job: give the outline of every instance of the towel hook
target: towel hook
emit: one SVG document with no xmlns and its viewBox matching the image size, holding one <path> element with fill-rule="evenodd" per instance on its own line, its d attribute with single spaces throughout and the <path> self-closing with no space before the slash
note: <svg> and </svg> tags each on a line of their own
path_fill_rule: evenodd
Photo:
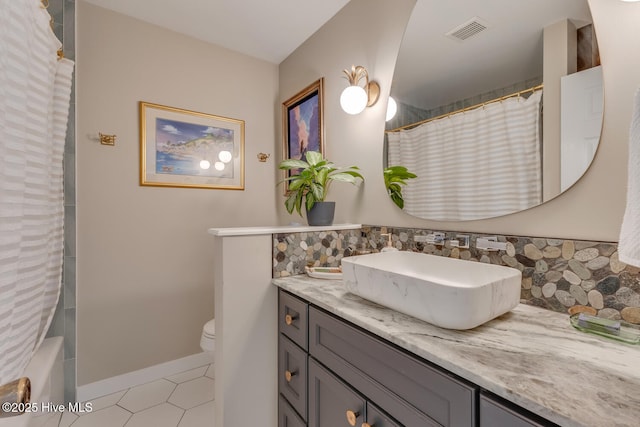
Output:
<svg viewBox="0 0 640 427">
<path fill-rule="evenodd" d="M 114 134 L 112 135 L 104 134 L 100 132 L 99 133 L 100 144 L 105 145 L 113 146 L 115 145 L 116 135 Z"/>
</svg>

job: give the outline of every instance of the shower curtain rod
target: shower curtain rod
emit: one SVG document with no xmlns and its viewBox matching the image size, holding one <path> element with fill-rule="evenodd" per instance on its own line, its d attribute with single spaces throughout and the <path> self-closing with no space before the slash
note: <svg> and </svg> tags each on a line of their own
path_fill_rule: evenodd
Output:
<svg viewBox="0 0 640 427">
<path fill-rule="evenodd" d="M 544 88 L 542 84 L 529 88 L 491 100 L 480 103 L 438 116 L 429 118 L 413 123 L 401 126 L 390 130 L 386 130 L 385 133 L 390 133 L 397 132 L 415 127 L 429 122 L 456 114 L 461 113 L 478 108 L 492 103 L 499 102 L 512 97 L 516 97 L 529 92 L 533 93 Z"/>
<path fill-rule="evenodd" d="M 63 48 L 61 48 L 57 50 L 57 59 L 60 60 L 64 58 Z M 48 10 L 49 4 L 49 0 L 41 0 L 41 7 Z M 54 19 L 50 14 L 50 25 L 53 32 L 54 29 Z"/>
</svg>

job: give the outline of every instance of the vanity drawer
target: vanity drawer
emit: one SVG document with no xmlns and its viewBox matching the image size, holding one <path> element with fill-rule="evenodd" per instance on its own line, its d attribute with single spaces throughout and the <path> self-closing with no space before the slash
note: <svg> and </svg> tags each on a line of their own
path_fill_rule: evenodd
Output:
<svg viewBox="0 0 640 427">
<path fill-rule="evenodd" d="M 287 401 L 281 396 L 279 396 L 279 416 L 278 427 L 306 427 L 306 424 L 299 416 L 291 407 Z"/>
<path fill-rule="evenodd" d="M 480 394 L 480 427 L 496 427 L 500 426 L 517 427 L 557 427 L 557 425 L 528 412 L 521 408 L 517 408 L 508 402 L 502 399 L 484 392 Z"/>
<path fill-rule="evenodd" d="M 306 353 L 282 334 L 279 337 L 278 387 L 280 392 L 305 421 L 307 418 L 307 371 L 308 357 Z"/>
<path fill-rule="evenodd" d="M 279 319 L 278 321 L 279 331 L 288 337 L 303 349 L 308 351 L 308 303 L 284 291 L 280 290 L 279 295 Z"/>
<path fill-rule="evenodd" d="M 476 426 L 476 399 L 477 387 L 456 378 L 444 371 L 429 365 L 423 361 L 400 350 L 368 333 L 362 331 L 312 306 L 309 311 L 309 350 L 310 354 L 386 411 L 391 416 L 406 426 Z"/>
</svg>

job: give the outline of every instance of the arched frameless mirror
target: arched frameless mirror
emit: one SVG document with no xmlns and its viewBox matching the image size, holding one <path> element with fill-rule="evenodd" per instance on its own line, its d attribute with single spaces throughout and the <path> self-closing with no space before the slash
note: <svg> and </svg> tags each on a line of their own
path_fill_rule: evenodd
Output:
<svg viewBox="0 0 640 427">
<path fill-rule="evenodd" d="M 466 220 L 490 218 L 524 210 L 554 198 L 574 184 L 591 164 L 599 142 L 603 115 L 602 75 L 594 28 L 587 0 L 417 0 L 399 52 L 391 92 L 398 105 L 396 116 L 387 122 L 384 148 L 385 181 L 392 199 L 408 213 L 423 218 L 437 220 Z M 402 166 L 418 177 L 403 176 Z M 399 178 L 407 185 L 392 185 Z"/>
</svg>

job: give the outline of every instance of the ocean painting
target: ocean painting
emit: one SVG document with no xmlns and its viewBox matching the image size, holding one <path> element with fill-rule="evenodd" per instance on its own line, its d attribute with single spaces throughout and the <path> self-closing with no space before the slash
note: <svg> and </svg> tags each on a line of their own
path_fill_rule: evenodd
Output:
<svg viewBox="0 0 640 427">
<path fill-rule="evenodd" d="M 156 118 L 156 139 L 155 143 L 156 151 L 156 174 L 185 175 L 192 176 L 230 178 L 234 178 L 234 164 L 233 160 L 234 146 L 234 131 L 230 129 L 202 125 L 160 118 Z"/>
</svg>

